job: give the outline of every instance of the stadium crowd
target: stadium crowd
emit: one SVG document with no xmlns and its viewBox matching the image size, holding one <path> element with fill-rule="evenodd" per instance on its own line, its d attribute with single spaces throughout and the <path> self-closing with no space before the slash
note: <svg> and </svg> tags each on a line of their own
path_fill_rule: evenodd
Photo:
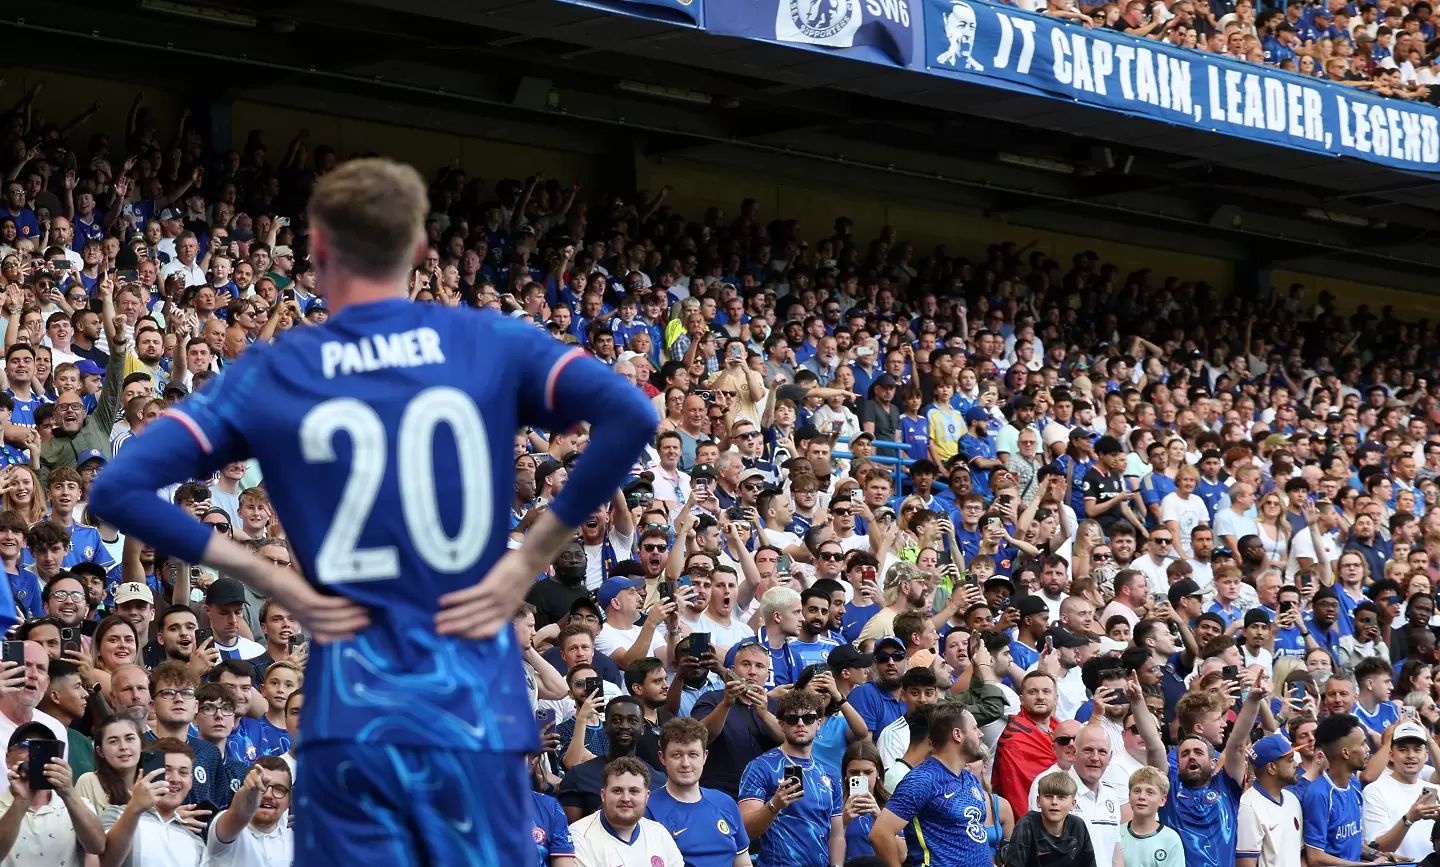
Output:
<svg viewBox="0 0 1440 867">
<path fill-rule="evenodd" d="M 1115 0 L 1098 4 L 1076 0 L 1010 0 L 1018 7 L 1070 21 L 1087 28 L 1104 28 L 1248 62 L 1259 63 L 1355 87 L 1389 97 L 1437 103 L 1440 93 L 1431 96 L 1431 86 L 1440 81 L 1440 50 L 1429 0 L 1388 4 L 1347 0 L 1318 0 L 1312 3 L 1258 3 L 1253 0 Z"/>
<path fill-rule="evenodd" d="M 410 277 L 414 302 L 491 308 L 586 349 L 652 399 L 662 422 L 627 483 L 537 580 L 514 624 L 544 749 L 532 756 L 536 863 L 550 867 L 937 865 L 1212 867 L 1436 863 L 1437 583 L 1440 578 L 1440 446 L 1436 333 L 1387 310 L 1340 315 L 1328 294 L 1311 301 L 1299 285 L 1258 298 L 1106 264 L 1087 252 L 1064 264 L 1007 241 L 974 259 L 918 250 L 889 229 L 862 239 L 844 216 L 820 232 L 762 212 L 755 200 L 686 217 L 657 195 L 589 191 L 542 176 L 487 182 L 450 167 L 434 174 L 429 250 Z M 41 119 L 36 88 L 7 113 L 0 253 L 6 388 L 0 398 L 0 558 L 12 593 L 0 686 L 8 786 L 0 798 L 0 863 L 7 865 L 288 865 L 289 812 L 307 644 L 294 615 L 236 582 L 119 536 L 86 507 L 89 486 L 129 440 L 240 357 L 328 317 L 306 249 L 306 192 L 341 156 L 301 134 L 272 155 L 259 131 L 238 152 L 214 153 L 183 116 L 168 145 L 138 98 L 122 143 Z M 158 492 L 277 563 L 298 569 L 253 463 Z M 587 431 L 516 431 L 509 533 L 515 545 L 565 483 Z"/>
</svg>

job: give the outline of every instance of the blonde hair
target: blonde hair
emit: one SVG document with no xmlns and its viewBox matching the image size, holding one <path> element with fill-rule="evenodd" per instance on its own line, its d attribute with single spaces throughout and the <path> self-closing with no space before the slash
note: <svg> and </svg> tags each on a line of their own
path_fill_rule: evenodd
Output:
<svg viewBox="0 0 1440 867">
<path fill-rule="evenodd" d="M 322 177 L 315 185 L 308 207 L 312 227 L 320 229 L 325 246 L 333 256 L 333 261 L 318 260 L 316 264 L 322 267 L 327 264 L 364 278 L 387 280 L 396 278 L 412 265 L 422 236 L 429 203 L 425 182 L 413 167 L 386 159 L 366 158 L 343 163 Z"/>
<path fill-rule="evenodd" d="M 297 688 L 303 687 L 304 676 L 302 668 L 295 663 L 287 660 L 282 660 L 273 663 L 266 668 L 264 680 L 268 680 L 269 676 L 278 669 L 289 670 L 294 674 L 297 682 Z"/>
<path fill-rule="evenodd" d="M 1156 768 L 1145 766 L 1138 769 L 1129 776 L 1128 787 L 1132 791 L 1137 785 L 1146 784 L 1154 786 L 1162 796 L 1167 796 L 1170 786 L 1167 776 Z"/>
</svg>

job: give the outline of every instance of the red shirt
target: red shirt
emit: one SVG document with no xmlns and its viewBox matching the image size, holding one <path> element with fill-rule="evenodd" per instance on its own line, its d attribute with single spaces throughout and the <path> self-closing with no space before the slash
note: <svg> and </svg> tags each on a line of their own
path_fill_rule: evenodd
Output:
<svg viewBox="0 0 1440 867">
<path fill-rule="evenodd" d="M 1028 798 L 1031 783 L 1035 777 L 1055 762 L 1053 743 L 1050 732 L 1022 711 L 1010 718 L 998 741 L 994 766 L 994 792 L 1009 802 L 1015 815 L 1022 816 L 1029 812 Z M 1047 718 L 1046 727 L 1051 724 Z"/>
</svg>

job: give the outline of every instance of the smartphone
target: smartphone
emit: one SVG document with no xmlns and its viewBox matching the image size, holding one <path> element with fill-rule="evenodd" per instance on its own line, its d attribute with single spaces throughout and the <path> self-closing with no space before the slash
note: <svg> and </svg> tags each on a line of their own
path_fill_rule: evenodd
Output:
<svg viewBox="0 0 1440 867">
<path fill-rule="evenodd" d="M 711 650 L 711 634 L 707 632 L 696 632 L 691 634 L 689 646 L 691 655 L 698 657 L 703 655 Z"/>
<path fill-rule="evenodd" d="M 662 600 L 668 600 L 673 599 L 674 594 L 672 584 L 667 581 L 658 582 L 657 589 L 657 593 Z"/>
<path fill-rule="evenodd" d="M 1052 636 L 1046 636 L 1044 648 L 1044 652 L 1049 653 L 1054 652 L 1054 644 Z"/>
<path fill-rule="evenodd" d="M 6 663 L 18 665 L 23 668 L 25 664 L 24 645 L 24 641 L 3 641 L 3 649 L 0 649 L 0 661 Z"/>
<path fill-rule="evenodd" d="M 748 521 L 748 515 L 743 507 L 737 506 L 726 510 L 726 516 L 732 521 L 739 522 Z"/>
<path fill-rule="evenodd" d="M 1222 677 L 1227 680 L 1233 681 L 1238 680 L 1239 671 L 1237 666 L 1229 665 L 1222 667 Z"/>
<path fill-rule="evenodd" d="M 790 556 L 782 554 L 777 558 L 777 572 L 789 574 L 792 569 L 792 560 Z"/>
<path fill-rule="evenodd" d="M 207 639 L 213 639 L 213 630 L 207 627 L 207 628 L 198 629 L 195 635 L 195 647 L 197 648 L 204 644 Z"/>
<path fill-rule="evenodd" d="M 28 754 L 27 761 L 29 784 L 32 790 L 52 789 L 52 786 L 44 776 L 43 771 L 47 763 L 52 760 L 61 758 L 64 752 L 65 744 L 59 740 L 51 739 L 33 739 L 28 742 Z"/>
<path fill-rule="evenodd" d="M 801 793 L 803 793 L 804 780 L 803 777 L 803 770 L 799 767 L 795 765 L 787 765 L 783 771 L 783 780 L 795 779 L 799 784 Z"/>
<path fill-rule="evenodd" d="M 596 676 L 585 678 L 585 685 L 584 690 L 587 695 L 594 695 L 598 693 L 603 696 L 603 689 L 604 683 L 603 678 Z"/>
<path fill-rule="evenodd" d="M 709 490 L 709 480 L 702 478 L 694 480 L 693 486 L 696 493 L 703 494 L 708 494 Z"/>
<path fill-rule="evenodd" d="M 287 301 L 291 301 L 295 300 L 295 292 L 291 289 L 285 289 L 282 293 L 282 298 Z"/>
<path fill-rule="evenodd" d="M 863 492 L 859 487 L 851 489 L 848 493 L 848 499 L 853 503 L 859 503 L 863 501 Z"/>
<path fill-rule="evenodd" d="M 683 574 L 678 577 L 676 582 L 677 586 L 693 587 L 693 579 L 687 574 Z"/>
<path fill-rule="evenodd" d="M 546 708 L 535 711 L 535 715 L 539 727 L 542 731 L 555 724 L 557 717 L 557 712 L 552 708 Z"/>
<path fill-rule="evenodd" d="M 866 793 L 867 789 L 864 777 L 853 776 L 848 778 L 848 793 L 851 797 Z"/>
<path fill-rule="evenodd" d="M 64 258 L 57 258 L 50 260 L 50 264 L 51 268 L 57 270 L 63 270 L 68 269 L 69 265 L 68 259 Z"/>
<path fill-rule="evenodd" d="M 122 281 L 134 281 L 138 279 L 138 271 L 135 269 L 128 269 L 124 270 L 116 271 L 116 279 Z"/>
<path fill-rule="evenodd" d="M 80 631 L 74 628 L 68 627 L 62 627 L 60 631 L 62 654 L 69 651 L 81 652 L 83 648 Z"/>
<path fill-rule="evenodd" d="M 861 582 L 876 583 L 877 571 L 875 567 L 866 566 L 861 568 Z"/>
<path fill-rule="evenodd" d="M 1289 697 L 1297 702 L 1303 703 L 1308 694 L 1303 681 L 1294 681 L 1289 688 Z"/>
<path fill-rule="evenodd" d="M 986 520 L 986 524 L 987 530 L 996 530 L 1003 529 L 1003 522 L 1001 518 L 997 517 L 991 517 Z"/>
<path fill-rule="evenodd" d="M 156 770 L 164 770 L 165 766 L 165 752 L 158 750 L 146 750 L 141 753 L 140 774 L 142 777 Z"/>
<path fill-rule="evenodd" d="M 290 650 L 293 651 L 297 648 L 305 643 L 305 637 L 303 632 L 296 631 L 288 638 L 288 645 Z"/>
<path fill-rule="evenodd" d="M 823 673 L 829 671 L 828 665 L 824 663 L 817 663 L 806 667 L 796 681 L 806 679 L 811 680 Z"/>
<path fill-rule="evenodd" d="M 1279 609 L 1278 613 L 1282 614 L 1294 609 L 1295 605 L 1295 602 L 1291 600 L 1287 600 L 1279 602 Z"/>
<path fill-rule="evenodd" d="M 1012 503 L 1012 495 L 1007 493 L 999 496 L 997 500 L 1001 505 L 1008 506 Z"/>
<path fill-rule="evenodd" d="M 838 435 L 841 431 L 843 427 L 843 422 L 839 420 L 835 420 L 830 423 L 829 427 L 832 435 Z"/>
<path fill-rule="evenodd" d="M 214 802 L 209 800 L 202 800 L 195 805 L 198 810 L 204 811 L 208 811 L 208 815 L 201 817 L 201 821 L 207 826 L 216 818 L 222 809 Z"/>
<path fill-rule="evenodd" d="M 98 314 L 103 314 L 103 302 L 98 299 L 90 299 L 87 303 L 87 309 L 91 312 Z"/>
</svg>

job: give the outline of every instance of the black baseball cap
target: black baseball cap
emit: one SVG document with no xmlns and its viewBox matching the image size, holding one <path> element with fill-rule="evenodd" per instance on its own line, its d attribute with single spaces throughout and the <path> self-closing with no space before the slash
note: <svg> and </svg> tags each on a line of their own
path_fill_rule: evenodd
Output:
<svg viewBox="0 0 1440 867">
<path fill-rule="evenodd" d="M 827 664 L 832 671 L 837 673 L 846 669 L 861 668 L 869 668 L 874 662 L 873 654 L 860 652 L 853 644 L 846 644 L 832 649 L 827 658 Z"/>
<path fill-rule="evenodd" d="M 1187 578 L 1176 582 L 1169 587 L 1167 597 L 1172 607 L 1178 606 L 1181 599 L 1192 596 L 1202 596 L 1202 590 L 1196 581 Z"/>
<path fill-rule="evenodd" d="M 1064 647 L 1076 648 L 1086 646 L 1090 643 L 1089 639 L 1076 634 L 1061 626 L 1055 626 L 1046 632 L 1045 636 L 1051 640 L 1056 648 Z"/>
<path fill-rule="evenodd" d="M 1048 612 L 1048 605 L 1042 597 L 1032 594 L 1021 597 L 1017 603 L 1017 608 L 1021 617 L 1032 616 L 1039 613 Z"/>
<path fill-rule="evenodd" d="M 243 586 L 237 579 L 222 577 L 215 580 L 210 586 L 206 593 L 205 601 L 207 605 L 215 605 L 220 606 L 247 602 Z"/>
</svg>

